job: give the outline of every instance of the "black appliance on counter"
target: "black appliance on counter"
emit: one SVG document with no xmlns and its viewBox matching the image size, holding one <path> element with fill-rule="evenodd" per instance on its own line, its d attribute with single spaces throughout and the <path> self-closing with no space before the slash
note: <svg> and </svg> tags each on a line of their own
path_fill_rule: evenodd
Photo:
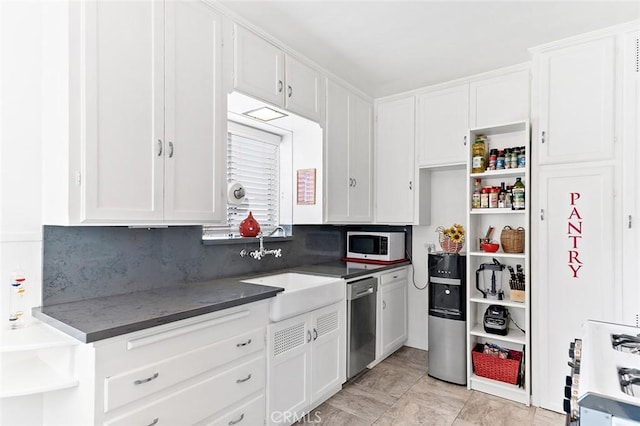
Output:
<svg viewBox="0 0 640 426">
<path fill-rule="evenodd" d="M 466 343 L 466 259 L 464 255 L 441 253 L 429 253 L 428 258 L 428 275 L 429 297 L 428 330 L 429 363 L 428 372 L 429 376 L 449 382 L 463 385 L 467 382 L 466 361 L 467 350 Z"/>
</svg>

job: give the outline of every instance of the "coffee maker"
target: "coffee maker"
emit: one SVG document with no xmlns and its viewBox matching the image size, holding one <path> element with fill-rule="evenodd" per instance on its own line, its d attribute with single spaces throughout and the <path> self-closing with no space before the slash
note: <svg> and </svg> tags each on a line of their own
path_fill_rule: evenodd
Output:
<svg viewBox="0 0 640 426">
<path fill-rule="evenodd" d="M 481 264 L 479 268 L 476 271 L 476 287 L 483 295 L 484 299 L 503 300 L 504 298 L 504 292 L 502 289 L 502 273 L 506 266 L 500 263 L 497 259 L 493 258 L 493 263 L 489 263 Z"/>
</svg>

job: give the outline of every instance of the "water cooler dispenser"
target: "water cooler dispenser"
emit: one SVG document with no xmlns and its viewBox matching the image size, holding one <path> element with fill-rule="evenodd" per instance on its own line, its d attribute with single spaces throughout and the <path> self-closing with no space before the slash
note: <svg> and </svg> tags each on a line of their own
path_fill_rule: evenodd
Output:
<svg viewBox="0 0 640 426">
<path fill-rule="evenodd" d="M 464 255 L 441 253 L 430 253 L 428 257 L 428 277 L 429 299 L 428 322 L 428 375 L 449 382 L 464 385 L 467 379 L 466 364 L 467 349 L 466 344 L 466 259 Z"/>
</svg>

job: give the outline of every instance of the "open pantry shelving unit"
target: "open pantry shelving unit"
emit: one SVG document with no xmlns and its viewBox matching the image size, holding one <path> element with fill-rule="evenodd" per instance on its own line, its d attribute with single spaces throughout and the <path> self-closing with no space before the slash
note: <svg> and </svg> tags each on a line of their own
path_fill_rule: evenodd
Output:
<svg viewBox="0 0 640 426">
<path fill-rule="evenodd" d="M 531 302 L 530 279 L 530 168 L 529 164 L 530 152 L 530 129 L 528 121 L 522 121 L 489 127 L 470 129 L 468 137 L 471 146 L 478 135 L 487 136 L 486 149 L 487 154 L 494 148 L 500 149 L 525 146 L 526 156 L 526 167 L 521 168 L 497 170 L 488 170 L 482 173 L 471 173 L 472 147 L 469 148 L 467 167 L 467 312 L 467 379 L 468 388 L 491 394 L 525 404 L 530 406 L 531 366 L 531 329 L 530 312 Z M 524 365 L 521 386 L 479 376 L 475 374 L 471 352 L 477 343 L 493 343 L 505 348 L 522 352 Z M 503 300 L 486 299 L 481 292 L 476 289 L 476 270 L 484 263 L 492 263 L 494 258 L 503 264 L 512 266 L 515 271 L 517 264 L 522 265 L 525 275 L 525 297 L 523 302 L 511 300 L 509 285 L 509 271 L 505 269 L 502 274 L 502 289 L 505 295 Z M 502 208 L 490 208 L 472 209 L 471 202 L 475 180 L 482 179 L 482 186 L 499 186 L 504 181 L 505 186 L 513 185 L 518 176 L 525 185 L 525 210 L 514 210 Z M 484 236 L 491 225 L 495 228 L 492 239 L 499 242 L 502 229 L 508 225 L 515 229 L 522 226 L 525 230 L 525 247 L 523 253 L 504 253 L 502 245 L 496 253 L 483 252 L 480 248 L 480 237 Z M 484 312 L 491 305 L 500 305 L 507 308 L 511 317 L 508 334 L 504 336 L 485 332 L 483 325 Z M 522 328 L 524 332 L 517 328 L 514 322 Z"/>
</svg>

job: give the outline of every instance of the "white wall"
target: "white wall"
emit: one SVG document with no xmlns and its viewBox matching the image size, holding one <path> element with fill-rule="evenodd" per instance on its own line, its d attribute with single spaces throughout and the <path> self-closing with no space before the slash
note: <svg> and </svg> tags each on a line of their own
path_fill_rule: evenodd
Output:
<svg viewBox="0 0 640 426">
<path fill-rule="evenodd" d="M 27 279 L 26 306 L 29 312 L 26 319 L 30 320 L 30 307 L 41 305 L 41 262 L 42 240 L 41 211 L 41 164 L 42 156 L 41 113 L 42 68 L 41 57 L 41 2 L 0 1 L 0 289 L 0 326 L 4 332 L 8 325 L 9 276 L 14 269 L 21 268 Z M 0 399 L 0 423 L 15 425 L 42 424 L 42 395 L 29 396 Z"/>
<path fill-rule="evenodd" d="M 415 286 L 424 287 L 427 281 L 427 246 L 430 242 L 435 244 L 437 250 L 441 250 L 438 244 L 438 236 L 435 230 L 438 226 L 450 226 L 454 223 L 466 224 L 466 185 L 465 170 L 462 166 L 456 169 L 432 169 L 431 174 L 431 226 L 414 226 L 412 234 L 413 241 L 412 246 L 414 277 Z M 428 349 L 427 321 L 428 309 L 428 297 L 427 290 L 418 290 L 414 285 L 410 285 L 408 296 L 408 336 L 407 345 L 422 349 Z"/>
</svg>

